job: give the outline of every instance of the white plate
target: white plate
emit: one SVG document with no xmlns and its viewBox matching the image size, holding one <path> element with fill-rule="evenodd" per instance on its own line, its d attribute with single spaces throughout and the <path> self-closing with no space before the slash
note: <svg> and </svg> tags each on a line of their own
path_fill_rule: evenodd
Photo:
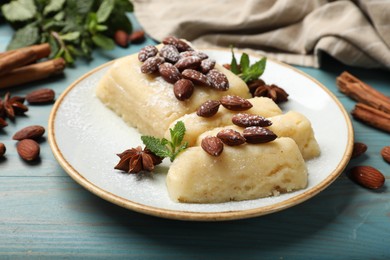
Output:
<svg viewBox="0 0 390 260">
<path fill-rule="evenodd" d="M 321 156 L 307 162 L 309 173 L 309 186 L 305 189 L 274 197 L 246 201 L 215 204 L 190 204 L 173 202 L 168 195 L 165 184 L 165 178 L 169 163 L 165 161 L 157 173 L 142 178 L 133 174 L 125 174 L 113 169 L 119 160 L 116 154 L 126 149 L 142 144 L 139 132 L 128 126 L 110 110 L 105 107 L 95 96 L 95 90 L 100 79 L 113 62 L 105 64 L 88 73 L 72 84 L 58 99 L 54 106 L 49 122 L 49 141 L 55 157 L 68 174 L 78 183 L 96 195 L 123 207 L 147 214 L 169 218 L 187 220 L 221 220 L 245 218 L 267 214 L 287 208 L 307 200 L 324 189 L 338 177 L 350 159 L 353 141 L 352 125 L 347 113 L 334 95 L 317 81 L 290 66 L 268 59 L 266 70 L 262 77 L 268 83 L 274 83 L 282 87 L 290 94 L 289 101 L 282 105 L 283 111 L 295 110 L 305 115 L 311 122 L 321 149 Z M 209 55 L 220 63 L 230 63 L 231 53 L 225 50 L 205 50 Z M 259 58 L 251 56 L 251 63 Z"/>
</svg>

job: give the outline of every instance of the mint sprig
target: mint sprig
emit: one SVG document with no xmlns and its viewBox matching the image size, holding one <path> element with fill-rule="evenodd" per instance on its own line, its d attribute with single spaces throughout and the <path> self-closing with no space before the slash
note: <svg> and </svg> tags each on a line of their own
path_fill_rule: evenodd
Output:
<svg viewBox="0 0 390 260">
<path fill-rule="evenodd" d="M 233 47 L 231 47 L 232 57 L 230 68 L 232 72 L 240 77 L 246 83 L 259 78 L 264 72 L 266 65 L 266 57 L 263 58 L 251 65 L 250 66 L 250 61 L 249 56 L 246 52 L 241 55 L 239 66 L 238 66 L 236 58 L 233 49 Z"/>
<path fill-rule="evenodd" d="M 185 134 L 186 129 L 184 124 L 182 121 L 178 121 L 173 128 L 174 129 L 169 128 L 170 134 L 170 141 L 165 138 L 160 139 L 153 136 L 141 136 L 141 139 L 146 147 L 150 150 L 156 155 L 163 158 L 167 157 L 170 158 L 171 162 L 174 160 L 179 153 L 188 147 L 188 142 L 183 143 L 183 139 Z"/>
</svg>

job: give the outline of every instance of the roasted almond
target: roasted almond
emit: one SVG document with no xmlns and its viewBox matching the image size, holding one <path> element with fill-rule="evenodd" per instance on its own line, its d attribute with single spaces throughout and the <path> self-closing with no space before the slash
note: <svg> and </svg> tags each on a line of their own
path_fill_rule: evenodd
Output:
<svg viewBox="0 0 390 260">
<path fill-rule="evenodd" d="M 144 41 L 145 39 L 145 34 L 143 30 L 139 30 L 132 32 L 128 37 L 128 41 L 132 43 L 140 43 Z"/>
<path fill-rule="evenodd" d="M 182 101 L 189 99 L 192 95 L 194 90 L 194 84 L 189 80 L 185 79 L 181 79 L 177 81 L 176 82 L 173 89 L 175 97 L 179 100 Z"/>
<path fill-rule="evenodd" d="M 222 129 L 217 135 L 218 138 L 225 144 L 231 146 L 237 146 L 242 144 L 246 142 L 246 140 L 239 132 L 232 129 Z"/>
<path fill-rule="evenodd" d="M 139 51 L 138 56 L 139 61 L 144 62 L 149 58 L 152 57 L 156 56 L 158 54 L 158 50 L 155 46 L 151 45 L 149 45 L 144 47 Z"/>
<path fill-rule="evenodd" d="M 244 113 L 238 113 L 232 117 L 232 122 L 236 125 L 241 127 L 260 126 L 264 127 L 272 125 L 272 122 L 269 120 L 261 116 L 257 115 L 250 114 Z"/>
<path fill-rule="evenodd" d="M 177 38 L 172 36 L 167 36 L 169 37 L 164 38 L 162 42 L 164 43 L 162 44 L 168 44 L 173 45 L 177 48 L 179 52 L 189 51 L 193 51 L 193 49 L 185 42 Z"/>
<path fill-rule="evenodd" d="M 275 140 L 278 136 L 270 130 L 269 129 L 257 126 L 254 126 L 250 127 L 244 128 L 243 135 L 247 142 L 248 143 L 256 144 L 269 142 Z"/>
<path fill-rule="evenodd" d="M 159 65 L 158 69 L 160 74 L 164 79 L 166 81 L 172 84 L 173 84 L 177 81 L 182 78 L 181 74 L 177 68 L 170 63 L 166 62 L 160 65 Z"/>
<path fill-rule="evenodd" d="M 229 89 L 229 82 L 226 76 L 221 72 L 215 69 L 213 69 L 209 71 L 206 76 L 207 76 L 209 83 L 211 87 L 218 90 L 225 91 Z"/>
<path fill-rule="evenodd" d="M 200 72 L 192 69 L 186 69 L 182 72 L 182 76 L 183 78 L 191 80 L 194 84 L 200 85 L 209 86 L 209 82 L 207 76 L 206 76 Z"/>
<path fill-rule="evenodd" d="M 180 58 L 180 56 L 179 52 L 175 46 L 171 45 L 165 45 L 161 48 L 160 53 L 160 55 L 168 62 L 172 63 L 176 63 Z"/>
<path fill-rule="evenodd" d="M 215 60 L 211 59 L 205 59 L 203 60 L 202 60 L 200 65 L 200 69 L 202 73 L 207 74 L 210 70 L 214 69 L 216 62 Z"/>
<path fill-rule="evenodd" d="M 198 69 L 201 63 L 201 58 L 200 58 L 197 56 L 190 56 L 188 57 L 184 57 L 179 59 L 175 64 L 176 67 L 181 71 L 185 70 L 186 69 L 194 69 L 194 70 Z"/>
<path fill-rule="evenodd" d="M 222 141 L 218 138 L 213 136 L 207 136 L 202 140 L 201 145 L 202 149 L 212 156 L 218 156 L 222 153 L 223 149 L 223 145 Z"/>
<path fill-rule="evenodd" d="M 15 140 L 32 139 L 36 139 L 41 138 L 45 131 L 45 128 L 39 125 L 33 125 L 24 128 L 15 133 L 13 137 L 11 137 Z"/>
<path fill-rule="evenodd" d="M 199 51 L 184 51 L 186 52 L 181 52 L 180 55 L 182 57 L 197 56 L 203 60 L 208 58 L 208 55 L 206 53 Z"/>
<path fill-rule="evenodd" d="M 351 158 L 355 158 L 365 153 L 367 149 L 367 145 L 363 143 L 357 142 L 354 143 L 354 144 Z"/>
<path fill-rule="evenodd" d="M 252 106 L 252 105 L 248 100 L 238 96 L 232 95 L 226 95 L 228 96 L 223 96 L 220 101 L 221 101 L 222 106 L 223 106 L 227 109 L 235 111 L 242 111 L 250 109 Z"/>
<path fill-rule="evenodd" d="M 20 157 L 25 160 L 27 161 L 31 161 L 36 160 L 39 156 L 40 152 L 40 148 L 39 144 L 35 141 L 31 139 L 24 139 L 20 141 L 19 141 L 17 145 L 17 151 Z"/>
<path fill-rule="evenodd" d="M 160 64 L 164 63 L 164 58 L 160 57 L 150 57 L 142 64 L 141 68 L 141 72 L 146 74 L 150 74 L 155 72 L 159 70 L 158 69 Z"/>
<path fill-rule="evenodd" d="M 390 146 L 386 146 L 381 150 L 381 154 L 383 158 L 386 162 L 390 163 Z"/>
<path fill-rule="evenodd" d="M 51 89 L 46 88 L 42 88 L 31 92 L 26 95 L 26 99 L 28 103 L 32 104 L 36 104 L 49 103 L 54 101 L 55 96 L 55 92 Z"/>
<path fill-rule="evenodd" d="M 381 188 L 384 184 L 385 180 L 384 176 L 380 171 L 373 167 L 369 166 L 356 166 L 352 168 L 351 168 L 348 176 L 354 181 L 364 187 L 371 189 L 377 189 Z"/>
<path fill-rule="evenodd" d="M 6 145 L 5 147 L 4 143 L 0 143 L 0 158 L 3 157 L 6 152 Z"/>
<path fill-rule="evenodd" d="M 198 108 L 197 113 L 197 115 L 201 117 L 211 117 L 215 115 L 218 111 L 220 105 L 220 101 L 216 100 L 209 100 L 205 102 Z"/>
<path fill-rule="evenodd" d="M 122 30 L 117 30 L 114 34 L 114 40 L 116 44 L 124 48 L 128 46 L 129 41 L 128 39 L 129 37 L 128 33 Z"/>
</svg>

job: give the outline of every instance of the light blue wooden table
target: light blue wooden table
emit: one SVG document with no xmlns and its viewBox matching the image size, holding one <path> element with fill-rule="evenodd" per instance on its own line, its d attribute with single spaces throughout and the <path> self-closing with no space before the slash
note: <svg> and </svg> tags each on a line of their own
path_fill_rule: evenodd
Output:
<svg viewBox="0 0 390 260">
<path fill-rule="evenodd" d="M 41 143 L 41 161 L 29 166 L 18 157 L 12 135 L 16 130 L 28 125 L 36 124 L 47 126 L 52 105 L 31 106 L 25 117 L 21 117 L 0 132 L 0 142 L 4 142 L 8 148 L 5 159 L 0 160 L 0 259 L 20 259 L 87 258 L 182 259 L 306 259 L 390 259 L 390 166 L 379 156 L 382 146 L 390 145 L 390 135 L 354 121 L 355 140 L 369 145 L 365 155 L 349 163 L 347 169 L 355 165 L 370 165 L 379 169 L 386 177 L 385 187 L 378 191 L 367 190 L 350 181 L 344 173 L 328 188 L 313 198 L 295 207 L 273 214 L 245 220 L 222 222 L 185 222 L 157 218 L 130 211 L 109 203 L 90 193 L 74 182 L 62 169 L 53 157 L 47 140 Z M 390 72 L 347 67 L 327 58 L 323 69 L 299 68 L 326 86 L 337 96 L 349 112 L 355 103 L 337 91 L 335 79 L 345 69 L 390 96 Z M 67 68 L 64 77 L 11 89 L 14 95 L 24 95 L 34 89 L 45 87 L 54 89 L 58 97 L 68 85 L 88 71 L 110 60 L 138 51 L 144 45 L 134 45 L 126 49 L 118 48 L 109 52 L 95 52 L 93 62 L 78 61 L 75 68 Z M 0 51 L 4 50 L 12 34 L 12 30 L 4 24 L 0 26 Z M 153 44 L 149 38 L 144 44 Z M 0 90 L 0 96 L 4 95 L 6 90 Z"/>
</svg>

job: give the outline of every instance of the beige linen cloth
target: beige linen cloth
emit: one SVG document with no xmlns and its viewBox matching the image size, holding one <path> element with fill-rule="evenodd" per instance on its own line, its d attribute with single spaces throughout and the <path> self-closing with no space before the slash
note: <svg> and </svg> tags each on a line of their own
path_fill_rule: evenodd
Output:
<svg viewBox="0 0 390 260">
<path fill-rule="evenodd" d="M 171 35 L 189 40 L 196 46 L 202 47 L 213 46 L 222 46 L 227 47 L 231 44 L 238 48 L 249 48 L 260 52 L 266 55 L 291 64 L 316 67 L 320 67 L 322 52 L 326 53 L 345 64 L 361 67 L 372 68 L 385 68 L 390 69 L 390 0 L 357 0 L 353 1 L 301 0 L 132 0 L 136 17 L 146 32 L 153 38 L 160 41 L 166 36 Z"/>
</svg>

